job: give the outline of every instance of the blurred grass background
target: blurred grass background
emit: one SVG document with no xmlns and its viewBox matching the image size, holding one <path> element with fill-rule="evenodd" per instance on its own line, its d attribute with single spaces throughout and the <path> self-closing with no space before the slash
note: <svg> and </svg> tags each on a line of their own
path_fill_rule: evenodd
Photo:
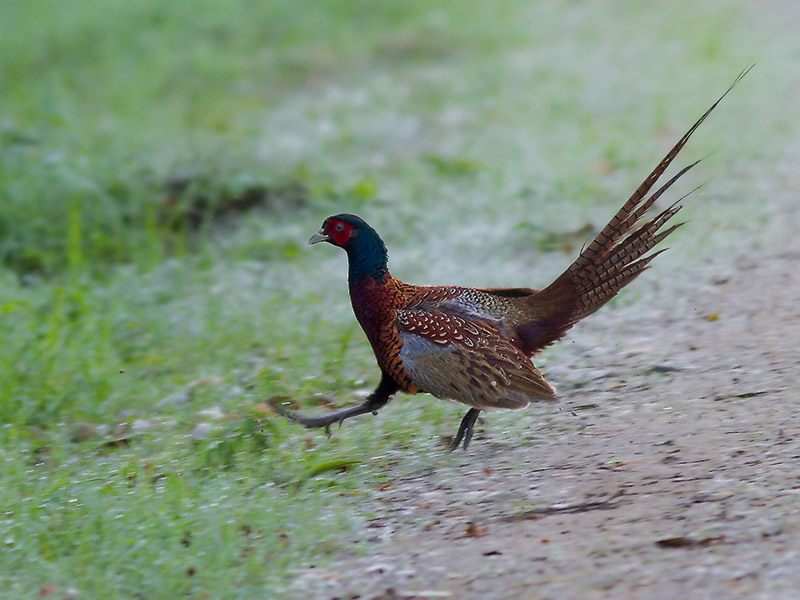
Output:
<svg viewBox="0 0 800 600">
<path fill-rule="evenodd" d="M 358 497 L 396 471 L 443 460 L 435 440 L 457 424 L 457 408 L 421 399 L 396 401 L 378 420 L 350 424 L 329 441 L 273 419 L 259 403 L 277 394 L 302 402 L 347 403 L 377 382 L 372 355 L 348 308 L 344 256 L 330 249 L 304 247 L 327 214 L 355 211 L 373 224 L 389 243 L 394 274 L 411 282 L 541 286 L 566 265 L 592 228 L 602 225 L 677 138 L 752 60 L 759 64 L 698 133 L 680 164 L 715 151 L 696 178 L 713 182 L 658 268 L 666 274 L 694 258 L 754 243 L 780 243 L 773 227 L 765 240 L 758 229 L 786 208 L 773 200 L 796 178 L 800 42 L 796 38 L 799 11 L 790 3 L 703 2 L 538 2 L 195 1 L 4 1 L 0 26 L 0 455 L 0 586 L 10 598 L 30 597 L 46 586 L 106 598 L 286 594 L 289 565 L 321 560 L 338 549 L 341 532 L 359 524 Z"/>
</svg>

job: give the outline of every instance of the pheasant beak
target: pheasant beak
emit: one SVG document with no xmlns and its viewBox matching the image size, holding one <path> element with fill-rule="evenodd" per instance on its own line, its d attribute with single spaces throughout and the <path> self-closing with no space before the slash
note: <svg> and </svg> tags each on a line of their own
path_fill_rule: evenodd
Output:
<svg viewBox="0 0 800 600">
<path fill-rule="evenodd" d="M 309 245 L 311 245 L 330 240 L 330 237 L 320 232 L 318 232 L 311 236 L 308 242 Z"/>
</svg>

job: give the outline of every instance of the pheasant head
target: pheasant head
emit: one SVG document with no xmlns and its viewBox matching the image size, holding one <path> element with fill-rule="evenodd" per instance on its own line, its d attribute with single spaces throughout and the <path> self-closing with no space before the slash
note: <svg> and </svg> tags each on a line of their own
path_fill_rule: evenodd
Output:
<svg viewBox="0 0 800 600">
<path fill-rule="evenodd" d="M 348 255 L 350 283 L 356 282 L 368 277 L 379 280 L 389 277 L 388 266 L 388 252 L 383 241 L 375 230 L 360 217 L 350 214 L 339 214 L 327 218 L 323 223 L 319 232 L 314 234 L 309 240 L 309 244 L 315 244 L 321 242 L 326 242 L 344 249 Z"/>
</svg>

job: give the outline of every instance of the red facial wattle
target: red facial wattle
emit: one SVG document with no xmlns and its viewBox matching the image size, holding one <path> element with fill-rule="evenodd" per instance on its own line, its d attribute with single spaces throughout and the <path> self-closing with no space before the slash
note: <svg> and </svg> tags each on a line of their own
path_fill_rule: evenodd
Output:
<svg viewBox="0 0 800 600">
<path fill-rule="evenodd" d="M 336 245 L 343 246 L 348 242 L 353 228 L 353 225 L 344 221 L 338 220 L 329 222 L 326 228 L 325 234 L 331 238 Z"/>
</svg>

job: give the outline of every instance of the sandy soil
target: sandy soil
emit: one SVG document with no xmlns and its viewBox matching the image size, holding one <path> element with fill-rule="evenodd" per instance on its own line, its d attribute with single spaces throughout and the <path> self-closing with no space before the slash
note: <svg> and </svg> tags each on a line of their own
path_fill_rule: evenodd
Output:
<svg viewBox="0 0 800 600">
<path fill-rule="evenodd" d="M 523 417 L 538 425 L 528 433 L 529 444 L 505 439 L 489 416 L 468 451 L 443 467 L 399 477 L 391 486 L 376 490 L 363 508 L 364 529 L 352 538 L 353 548 L 324 566 L 298 570 L 293 588 L 298 598 L 391 600 L 397 598 L 511 599 L 524 598 L 800 598 L 800 425 L 797 381 L 800 376 L 800 241 L 796 238 L 776 248 L 759 248 L 752 242 L 725 256 L 704 257 L 707 262 L 634 284 L 651 286 L 646 298 L 618 309 L 600 311 L 571 333 L 567 362 L 546 364 L 547 375 L 559 388 L 561 404 L 534 406 Z"/>
</svg>

